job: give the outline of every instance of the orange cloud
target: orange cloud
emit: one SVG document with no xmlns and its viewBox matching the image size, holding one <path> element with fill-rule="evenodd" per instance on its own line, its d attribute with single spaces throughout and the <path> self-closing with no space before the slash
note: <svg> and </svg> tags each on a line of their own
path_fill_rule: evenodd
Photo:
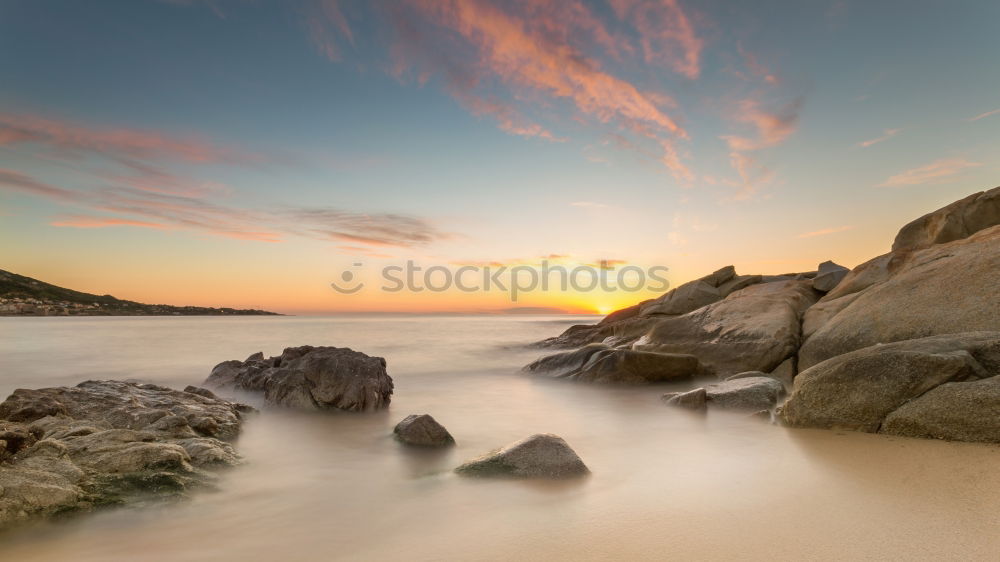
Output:
<svg viewBox="0 0 1000 562">
<path fill-rule="evenodd" d="M 804 233 L 797 235 L 797 238 L 808 238 L 833 234 L 855 229 L 855 225 L 845 225 L 843 226 L 833 227 L 810 232 Z"/>
<path fill-rule="evenodd" d="M 788 138 L 795 131 L 800 103 L 800 99 L 787 105 L 775 113 L 768 112 L 761 109 L 759 102 L 749 99 L 738 102 L 738 111 L 735 118 L 738 122 L 752 125 L 756 134 L 752 137 L 729 135 L 722 137 L 729 145 L 732 150 L 743 151 L 757 150 L 778 145 Z"/>
<path fill-rule="evenodd" d="M 957 174 L 969 168 L 980 166 L 980 163 L 971 162 L 963 158 L 939 159 L 924 166 L 914 168 L 892 176 L 876 187 L 899 187 L 922 184 Z"/>
</svg>

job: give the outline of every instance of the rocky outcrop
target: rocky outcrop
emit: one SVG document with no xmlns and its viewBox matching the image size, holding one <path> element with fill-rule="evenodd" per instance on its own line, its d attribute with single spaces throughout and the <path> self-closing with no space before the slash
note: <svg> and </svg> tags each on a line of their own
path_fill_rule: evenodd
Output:
<svg viewBox="0 0 1000 562">
<path fill-rule="evenodd" d="M 987 191 L 976 193 L 919 218 L 904 226 L 897 235 L 892 247 L 892 252 L 897 252 L 921 249 L 966 238 L 982 230 L 1000 224 L 1000 186 Z"/>
<path fill-rule="evenodd" d="M 1000 443 L 1000 375 L 969 382 L 955 382 L 943 384 L 898 408 L 886 417 L 880 429 L 880 433 L 912 437 L 941 439 L 958 441 Z"/>
<path fill-rule="evenodd" d="M 438 447 L 454 445 L 455 441 L 452 435 L 430 415 L 423 414 L 419 415 L 409 415 L 397 424 L 394 429 L 395 438 L 405 444 L 424 447 Z"/>
<path fill-rule="evenodd" d="M 839 265 L 831 261 L 827 261 L 820 264 L 817 275 L 813 278 L 812 285 L 815 290 L 826 293 L 834 289 L 850 271 L 848 268 Z"/>
<path fill-rule="evenodd" d="M 552 434 L 537 434 L 467 462 L 455 469 L 458 474 L 473 476 L 527 478 L 567 478 L 583 476 L 591 472 L 575 452 L 562 438 Z"/>
<path fill-rule="evenodd" d="M 946 413 L 936 411 L 942 405 L 966 399 L 977 390 L 993 388 L 989 384 L 976 382 L 1000 375 L 1000 332 L 975 332 L 930 337 L 868 347 L 841 355 L 818 364 L 800 373 L 795 380 L 793 393 L 781 409 L 780 418 L 787 426 L 832 428 L 911 435 L 957 436 L 967 432 L 962 423 L 981 423 L 986 436 L 995 422 L 984 419 L 1000 405 L 992 401 L 995 395 L 985 392 L 975 401 L 966 400 L 961 411 Z M 932 412 L 937 413 L 921 421 L 921 415 Z M 958 426 L 945 427 L 949 419 Z M 979 404 L 980 410 L 969 409 Z"/>
<path fill-rule="evenodd" d="M 800 343 L 800 315 L 819 298 L 808 280 L 792 280 L 757 284 L 735 292 L 724 300 L 707 306 L 685 315 L 663 319 L 632 346 L 634 350 L 662 353 L 678 353 L 694 355 L 709 369 L 717 375 L 722 376 L 748 371 L 771 371 L 796 352 Z"/>
<path fill-rule="evenodd" d="M 900 341 L 934 335 L 983 330 L 1000 330 L 1000 293 L 996 274 L 1000 269 L 1000 225 L 981 230 L 968 238 L 913 251 L 905 250 L 881 256 L 857 267 L 838 286 L 805 314 L 804 331 L 808 336 L 799 353 L 799 369 L 803 370 L 827 359 L 876 344 Z"/>
<path fill-rule="evenodd" d="M 228 361 L 218 364 L 204 383 L 212 388 L 257 392 L 263 392 L 265 401 L 272 405 L 301 409 L 337 409 L 349 411 L 370 411 L 388 407 L 393 390 L 393 382 L 387 373 L 385 360 L 346 348 L 301 346 L 293 348 L 286 348 L 280 356 L 265 358 L 262 353 L 256 353 L 244 361 Z"/>
<path fill-rule="evenodd" d="M 612 348 L 603 344 L 590 344 L 577 350 L 556 354 L 539 359 L 525 368 L 527 371 L 552 377 L 586 382 L 628 384 L 646 384 L 700 375 L 704 370 L 697 358 L 687 354 L 654 353 Z"/>
<path fill-rule="evenodd" d="M 239 433 L 245 414 L 252 411 L 250 407 L 194 393 L 178 391 L 156 385 L 114 381 L 88 381 L 72 387 L 17 390 L 0 405 L 0 527 L 34 517 L 59 514 L 151 498 L 179 495 L 212 479 L 210 468 L 238 464 L 239 458 L 229 441 Z"/>
</svg>

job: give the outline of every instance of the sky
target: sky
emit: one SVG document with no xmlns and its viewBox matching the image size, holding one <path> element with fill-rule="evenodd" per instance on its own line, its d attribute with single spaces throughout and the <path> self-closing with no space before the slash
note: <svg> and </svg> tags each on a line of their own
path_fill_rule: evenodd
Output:
<svg viewBox="0 0 1000 562">
<path fill-rule="evenodd" d="M 733 263 L 741 274 L 808 271 L 829 258 L 850 268 L 888 250 L 898 227 L 951 201 L 1000 184 L 1000 3 L 993 1 L 825 1 L 563 0 L 410 0 L 363 2 L 343 0 L 114 0 L 102 1 L 0 0 L 0 268 L 70 288 L 150 303 L 261 308 L 295 314 L 372 311 L 475 312 L 531 307 L 602 313 L 654 296 L 663 290 L 531 290 L 513 300 L 506 290 L 381 291 L 381 271 L 385 266 L 538 268 L 545 261 L 566 267 L 666 267 L 673 286 Z M 364 286 L 352 295 L 330 288 L 345 278 Z"/>
</svg>

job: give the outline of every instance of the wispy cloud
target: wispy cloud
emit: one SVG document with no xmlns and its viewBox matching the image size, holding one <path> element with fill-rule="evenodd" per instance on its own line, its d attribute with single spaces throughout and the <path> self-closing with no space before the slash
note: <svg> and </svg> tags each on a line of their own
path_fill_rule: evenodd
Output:
<svg viewBox="0 0 1000 562">
<path fill-rule="evenodd" d="M 612 7 L 620 19 L 631 22 L 638 32 L 645 60 L 649 63 L 662 64 L 691 79 L 697 79 L 701 72 L 701 57 L 704 41 L 696 33 L 690 18 L 677 0 L 611 0 Z"/>
<path fill-rule="evenodd" d="M 895 129 L 888 129 L 883 132 L 882 136 L 878 137 L 858 143 L 858 146 L 866 148 L 878 143 L 885 141 L 896 135 L 904 129 L 897 128 Z"/>
<path fill-rule="evenodd" d="M 890 177 L 885 181 L 877 185 L 877 187 L 901 187 L 905 186 L 923 184 L 958 174 L 969 168 L 980 166 L 981 163 L 972 162 L 962 158 L 952 158 L 950 159 L 940 159 L 929 164 L 908 170 Z"/>
<path fill-rule="evenodd" d="M 976 121 L 995 115 L 1000 114 L 1000 108 L 994 110 L 988 111 L 967 119 L 967 121 L 972 122 Z"/>
<path fill-rule="evenodd" d="M 854 229 L 855 225 L 842 225 L 844 226 L 832 227 L 810 232 L 808 232 L 797 235 L 797 238 L 809 238 L 828 235 L 848 231 Z"/>
<path fill-rule="evenodd" d="M 390 213 L 356 213 L 333 208 L 253 209 L 233 204 L 233 189 L 217 182 L 179 177 L 167 167 L 178 162 L 189 168 L 209 165 L 256 166 L 267 159 L 193 137 L 180 137 L 159 132 L 84 125 L 35 116 L 0 114 L 0 144 L 25 151 L 47 162 L 57 163 L 72 170 L 75 175 L 71 185 L 56 185 L 16 170 L 0 169 L 0 190 L 30 195 L 87 211 L 54 220 L 52 226 L 80 228 L 133 227 L 186 230 L 242 240 L 277 242 L 288 236 L 302 236 L 335 240 L 346 240 L 372 246 L 410 247 L 427 244 L 449 236 L 424 219 Z"/>
<path fill-rule="evenodd" d="M 611 207 L 606 204 L 596 202 L 586 201 L 578 201 L 570 203 L 571 206 L 579 207 L 583 208 L 600 209 L 607 209 Z"/>
<path fill-rule="evenodd" d="M 752 135 L 725 135 L 721 137 L 727 144 L 730 150 L 730 164 L 739 177 L 738 182 L 723 182 L 734 186 L 738 189 L 731 197 L 736 200 L 745 200 L 751 198 L 774 179 L 774 174 L 771 169 L 760 162 L 754 152 L 779 145 L 786 140 L 795 132 L 802 99 L 798 99 L 774 111 L 766 111 L 757 100 L 745 99 L 738 103 L 733 118 L 737 123 L 750 126 Z"/>
</svg>

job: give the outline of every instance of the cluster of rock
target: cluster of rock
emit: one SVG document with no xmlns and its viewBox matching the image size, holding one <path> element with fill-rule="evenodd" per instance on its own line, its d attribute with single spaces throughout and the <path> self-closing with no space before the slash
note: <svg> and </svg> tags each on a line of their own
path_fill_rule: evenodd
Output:
<svg viewBox="0 0 1000 562">
<path fill-rule="evenodd" d="M 213 388 L 232 391 L 263 392 L 265 402 L 272 405 L 301 409 L 336 409 L 350 411 L 371 411 L 388 407 L 394 387 L 391 377 L 387 374 L 385 358 L 370 356 L 347 348 L 302 346 L 285 349 L 280 356 L 265 358 L 261 352 L 253 354 L 244 361 L 232 360 L 217 364 L 204 384 Z"/>
<path fill-rule="evenodd" d="M 244 417 L 253 408 L 217 398 L 208 390 L 189 387 L 183 392 L 155 385 L 115 381 L 88 381 L 73 387 L 46 388 L 34 390 L 18 389 L 0 405 L 0 527 L 33 517 L 85 510 L 149 498 L 182 495 L 191 488 L 211 482 L 211 468 L 236 465 L 240 459 L 230 443 L 239 433 Z"/>
<path fill-rule="evenodd" d="M 774 276 L 737 274 L 731 265 L 660 296 L 614 313 L 597 324 L 575 326 L 540 346 L 581 348 L 540 359 L 526 369 L 555 377 L 595 382 L 655 382 L 678 377 L 680 356 L 691 363 L 690 374 L 711 374 L 730 381 L 664 397 L 669 404 L 695 408 L 736 402 L 777 404 L 779 381 L 792 384 L 790 395 L 778 413 L 780 421 L 793 426 L 835 428 L 957 440 L 1000 442 L 1000 282 L 1000 187 L 965 198 L 907 224 L 900 230 L 890 252 L 850 270 L 826 261 L 813 272 Z M 631 357 L 643 353 L 642 362 Z"/>
<path fill-rule="evenodd" d="M 589 474 L 589 470 L 572 448 L 561 437 L 551 434 L 536 434 L 466 462 L 455 469 L 456 473 L 467 476 L 558 479 L 575 477 Z M 419 447 L 447 447 L 455 444 L 455 440 L 449 432 L 429 414 L 406 416 L 393 430 L 397 440 L 407 445 Z"/>
</svg>

